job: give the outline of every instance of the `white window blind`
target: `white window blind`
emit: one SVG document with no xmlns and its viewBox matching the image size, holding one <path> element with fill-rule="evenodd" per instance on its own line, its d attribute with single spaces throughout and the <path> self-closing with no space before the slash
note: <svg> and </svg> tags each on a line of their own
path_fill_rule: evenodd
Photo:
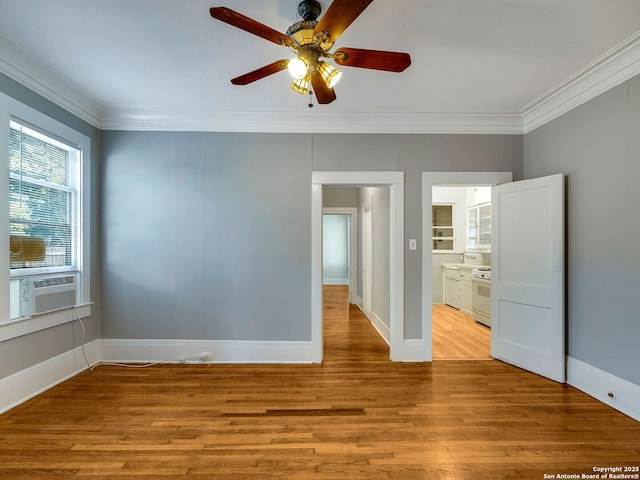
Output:
<svg viewBox="0 0 640 480">
<path fill-rule="evenodd" d="M 10 232 L 12 244 L 11 259 L 12 273 L 39 273 L 38 270 L 51 271 L 73 270 L 77 268 L 78 240 L 79 170 L 81 150 L 16 122 L 12 121 L 10 125 L 9 151 L 10 155 L 10 176 L 9 183 L 10 205 Z M 12 245 L 44 245 L 43 255 L 25 255 L 26 247 L 22 250 Z"/>
</svg>

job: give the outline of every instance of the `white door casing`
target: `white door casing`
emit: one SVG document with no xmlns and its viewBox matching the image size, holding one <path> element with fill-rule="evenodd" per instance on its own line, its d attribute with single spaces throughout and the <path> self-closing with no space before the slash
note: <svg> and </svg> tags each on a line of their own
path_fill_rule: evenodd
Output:
<svg viewBox="0 0 640 480">
<path fill-rule="evenodd" d="M 564 175 L 559 174 L 550 176 L 505 184 L 492 188 L 492 356 L 496 358 L 559 382 L 565 382 L 565 340 L 564 281 L 565 277 L 564 254 Z"/>
<path fill-rule="evenodd" d="M 433 357 L 432 348 L 432 306 L 433 280 L 432 273 L 433 265 L 431 236 L 432 238 L 432 191 L 434 185 L 464 186 L 471 185 L 494 185 L 511 182 L 513 178 L 512 172 L 423 172 L 422 181 L 422 310 L 422 353 L 420 360 L 431 362 Z"/>
</svg>

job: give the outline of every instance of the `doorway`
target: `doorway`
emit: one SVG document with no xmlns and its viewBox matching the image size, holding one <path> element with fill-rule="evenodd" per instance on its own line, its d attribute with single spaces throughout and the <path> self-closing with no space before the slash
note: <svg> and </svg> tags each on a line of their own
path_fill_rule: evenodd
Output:
<svg viewBox="0 0 640 480">
<path fill-rule="evenodd" d="M 475 295 L 479 281 L 486 282 L 481 291 L 487 291 L 486 299 L 490 290 L 490 279 L 475 279 L 473 273 L 476 268 L 491 269 L 491 228 L 490 217 L 491 185 L 433 185 L 432 190 L 432 221 L 433 227 L 430 238 L 425 240 L 431 243 L 433 289 L 432 296 L 432 327 L 433 359 L 489 359 L 491 354 L 490 309 L 474 309 L 480 307 L 479 296 Z M 485 275 L 491 275 L 489 270 Z"/>
<path fill-rule="evenodd" d="M 323 284 L 344 285 L 350 285 L 350 265 L 351 257 L 349 233 L 350 229 L 350 216 L 338 214 L 327 214 L 326 211 L 323 215 Z"/>
<path fill-rule="evenodd" d="M 432 243 L 425 240 L 433 237 L 432 215 L 433 187 L 440 185 L 455 185 L 459 186 L 470 185 L 494 185 L 511 182 L 513 177 L 511 172 L 424 172 L 422 192 L 423 206 L 423 253 L 422 267 L 423 271 L 422 291 L 423 325 L 422 323 L 425 360 L 429 361 L 433 360 L 433 302 L 433 292 L 435 279 L 432 252 Z"/>
<path fill-rule="evenodd" d="M 312 242 L 311 287 L 312 328 L 311 335 L 311 362 L 321 364 L 323 357 L 322 288 L 322 226 L 323 204 L 322 190 L 324 186 L 355 186 L 359 187 L 376 186 L 385 186 L 389 188 L 389 223 L 390 227 L 388 255 L 389 261 L 389 277 L 388 294 L 389 302 L 390 358 L 395 361 L 402 361 L 404 357 L 404 255 L 403 247 L 404 231 L 404 172 L 312 172 L 311 231 Z"/>
<path fill-rule="evenodd" d="M 359 270 L 358 246 L 359 242 L 358 228 L 358 208 L 354 207 L 323 207 L 323 284 L 345 284 L 349 285 L 349 303 L 354 304 L 359 304 L 358 288 L 361 281 L 358 274 Z M 346 235 L 347 239 L 347 249 L 346 254 L 348 266 L 347 273 L 336 274 L 332 267 L 336 267 L 336 264 L 329 266 L 326 257 L 326 232 L 324 227 L 326 226 L 326 220 L 328 216 L 339 216 L 344 219 L 337 223 L 344 225 L 344 220 L 346 217 L 347 229 Z M 345 236 L 341 226 L 336 227 L 343 232 L 331 241 L 342 242 Z M 335 263 L 344 265 L 344 260 L 335 259 Z M 326 270 L 328 266 L 334 273 Z M 338 245 L 337 249 L 344 248 Z"/>
</svg>

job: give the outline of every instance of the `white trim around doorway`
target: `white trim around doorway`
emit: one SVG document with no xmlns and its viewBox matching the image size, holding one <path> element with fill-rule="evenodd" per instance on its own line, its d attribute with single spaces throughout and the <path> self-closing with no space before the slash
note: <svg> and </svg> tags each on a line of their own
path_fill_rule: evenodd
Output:
<svg viewBox="0 0 640 480">
<path fill-rule="evenodd" d="M 404 172 L 327 172 L 312 172 L 311 227 L 311 252 L 312 256 L 311 273 L 311 301 L 312 329 L 311 333 L 312 347 L 312 363 L 321 363 L 323 358 L 322 285 L 322 216 L 323 212 L 322 191 L 323 186 L 389 186 L 390 190 L 390 293 L 389 303 L 390 307 L 390 356 L 393 361 L 405 361 L 404 348 L 405 344 L 404 335 Z"/>
<path fill-rule="evenodd" d="M 432 214 L 432 186 L 437 185 L 459 186 L 474 185 L 496 185 L 513 181 L 513 172 L 423 172 L 422 181 L 422 236 L 423 240 L 422 261 L 422 307 L 423 315 L 422 330 L 424 353 L 424 359 L 429 362 L 433 360 L 432 339 L 432 252 L 431 248 Z"/>
</svg>

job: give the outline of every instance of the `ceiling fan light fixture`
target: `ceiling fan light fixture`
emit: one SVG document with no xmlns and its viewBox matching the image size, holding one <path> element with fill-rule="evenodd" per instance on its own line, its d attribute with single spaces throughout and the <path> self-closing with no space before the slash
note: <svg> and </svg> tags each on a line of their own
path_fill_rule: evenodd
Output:
<svg viewBox="0 0 640 480">
<path fill-rule="evenodd" d="M 295 58 L 290 60 L 289 61 L 287 67 L 290 73 L 293 78 L 298 80 L 304 78 L 307 74 L 308 65 L 304 61 L 299 58 Z"/>
<path fill-rule="evenodd" d="M 294 80 L 290 85 L 291 89 L 297 93 L 305 95 L 309 93 L 310 87 L 309 77 L 306 75 L 299 79 Z"/>
<path fill-rule="evenodd" d="M 288 47 L 296 58 L 278 60 L 255 70 L 231 79 L 233 85 L 247 85 L 288 68 L 295 81 L 290 85 L 295 91 L 315 94 L 319 104 L 329 104 L 337 98 L 333 88 L 341 77 L 341 73 L 339 69 L 319 59 L 324 58 L 332 59 L 336 65 L 400 73 L 412 64 L 409 53 L 344 47 L 334 53 L 330 52 L 335 42 L 372 2 L 372 0 L 332 0 L 325 14 L 317 21 L 322 10 L 320 0 L 296 0 L 298 4 L 298 12 L 302 20 L 291 25 L 285 34 L 227 7 L 211 7 L 208 12 L 215 19 L 281 46 Z"/>
<path fill-rule="evenodd" d="M 339 69 L 321 60 L 316 67 L 318 72 L 322 77 L 329 88 L 333 88 L 338 82 L 341 77 L 342 73 Z"/>
<path fill-rule="evenodd" d="M 289 27 L 286 33 L 289 37 L 293 39 L 295 43 L 299 46 L 306 46 L 311 45 L 315 43 L 314 32 L 315 27 L 318 23 L 315 21 L 301 21 L 294 24 Z"/>
</svg>

